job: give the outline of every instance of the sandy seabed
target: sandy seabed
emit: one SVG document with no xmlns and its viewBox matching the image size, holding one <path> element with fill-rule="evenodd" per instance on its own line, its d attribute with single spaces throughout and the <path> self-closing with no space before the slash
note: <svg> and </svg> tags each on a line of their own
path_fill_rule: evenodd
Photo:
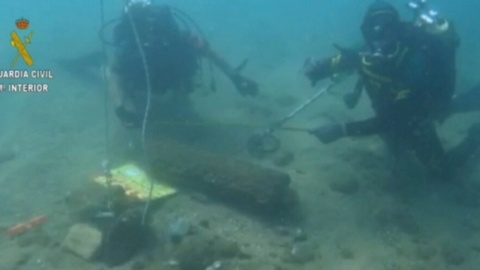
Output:
<svg viewBox="0 0 480 270">
<path fill-rule="evenodd" d="M 223 269 L 282 269 L 379 270 L 444 269 L 475 270 L 480 263 L 480 187 L 478 157 L 460 171 L 453 183 L 442 183 L 426 179 L 417 163 L 408 158 L 395 161 L 387 154 L 380 139 L 375 136 L 358 139 L 344 139 L 325 146 L 305 132 L 278 131 L 276 135 L 282 140 L 281 153 L 294 153 L 294 161 L 283 167 L 275 166 L 274 157 L 258 160 L 248 156 L 244 144 L 249 135 L 259 131 L 229 125 L 246 123 L 265 126 L 281 118 L 313 93 L 302 77 L 280 84 L 281 79 L 292 75 L 291 70 L 279 67 L 268 73 L 258 72 L 265 80 L 261 82 L 262 94 L 256 99 L 242 98 L 231 90 L 231 85 L 222 78 L 218 78 L 219 90 L 216 94 L 201 88 L 192 97 L 197 112 L 205 119 L 219 124 L 208 128 L 207 135 L 195 142 L 212 151 L 286 172 L 292 178 L 291 187 L 299 193 L 302 220 L 266 222 L 257 217 L 191 193 L 181 192 L 155 210 L 153 227 L 160 235 L 164 230 L 160 221 L 175 217 L 184 217 L 194 223 L 208 221 L 208 231 L 237 243 L 245 256 L 223 262 Z M 16 157 L 0 164 L 1 229 L 5 231 L 11 226 L 37 215 L 46 215 L 49 219 L 43 226 L 13 239 L 2 232 L 0 238 L 0 270 L 59 269 L 106 269 L 101 263 L 86 261 L 62 249 L 61 244 L 72 222 L 70 214 L 72 208 L 65 203 L 66 197 L 90 185 L 91 175 L 102 172 L 102 162 L 105 158 L 105 120 L 102 87 L 79 81 L 59 71 L 49 94 L 5 97 L 19 104 L 10 110 L 3 119 L 0 143 L 2 151 L 13 151 Z M 355 112 L 347 111 L 341 101 L 341 95 L 352 85 L 347 81 L 290 122 L 286 126 L 310 128 L 331 121 L 342 121 L 370 115 L 368 101 L 363 99 Z M 461 139 L 477 114 L 452 117 L 439 128 L 445 144 L 449 148 Z M 110 160 L 119 161 L 128 149 L 132 137 L 110 113 Z M 170 269 L 168 258 L 157 256 L 139 269 Z M 115 269 L 137 269 L 136 259 Z M 297 229 L 305 234 L 295 243 Z M 292 93 L 292 88 L 307 89 Z"/>
</svg>

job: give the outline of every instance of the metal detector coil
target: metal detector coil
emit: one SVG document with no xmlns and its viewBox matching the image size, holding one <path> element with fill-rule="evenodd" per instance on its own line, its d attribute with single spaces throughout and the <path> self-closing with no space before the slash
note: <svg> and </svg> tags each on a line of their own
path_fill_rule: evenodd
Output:
<svg viewBox="0 0 480 270">
<path fill-rule="evenodd" d="M 254 157 L 258 158 L 262 158 L 269 154 L 276 152 L 280 147 L 280 140 L 274 136 L 273 136 L 271 132 L 267 132 L 269 133 L 255 134 L 250 137 L 247 142 L 247 149 L 249 154 Z"/>
<path fill-rule="evenodd" d="M 318 91 L 314 95 L 307 100 L 296 108 L 290 113 L 281 120 L 276 123 L 270 127 L 262 133 L 253 135 L 248 139 L 247 144 L 247 149 L 249 154 L 254 157 L 258 158 L 262 158 L 277 151 L 281 145 L 280 140 L 273 135 L 274 131 L 280 128 L 289 120 L 309 106 L 310 104 L 332 88 L 336 83 L 332 82 Z"/>
</svg>

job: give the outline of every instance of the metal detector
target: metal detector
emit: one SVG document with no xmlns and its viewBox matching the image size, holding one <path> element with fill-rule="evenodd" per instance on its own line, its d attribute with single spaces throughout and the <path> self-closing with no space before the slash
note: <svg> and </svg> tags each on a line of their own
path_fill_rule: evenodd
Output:
<svg viewBox="0 0 480 270">
<path fill-rule="evenodd" d="M 254 157 L 261 158 L 269 154 L 276 152 L 280 147 L 280 140 L 273 135 L 274 131 L 280 128 L 288 121 L 309 106 L 309 105 L 331 89 L 336 83 L 332 82 L 326 86 L 322 88 L 307 100 L 296 108 L 282 119 L 279 121 L 271 125 L 271 126 L 261 133 L 255 134 L 250 137 L 247 142 L 247 149 L 250 155 Z"/>
</svg>

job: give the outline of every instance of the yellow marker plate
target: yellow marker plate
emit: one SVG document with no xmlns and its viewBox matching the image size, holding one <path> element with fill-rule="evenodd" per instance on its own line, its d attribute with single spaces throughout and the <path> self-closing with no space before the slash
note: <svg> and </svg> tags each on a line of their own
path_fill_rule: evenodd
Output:
<svg viewBox="0 0 480 270">
<path fill-rule="evenodd" d="M 126 195 L 130 197 L 145 201 L 148 199 L 150 188 L 150 181 L 145 172 L 133 164 L 126 164 L 111 171 L 112 175 L 110 185 L 113 186 L 120 186 L 124 190 Z M 177 190 L 172 187 L 162 183 L 156 182 L 153 184 L 152 199 L 157 199 L 175 194 Z M 93 177 L 94 181 L 104 186 L 108 186 L 104 175 L 100 176 Z"/>
</svg>

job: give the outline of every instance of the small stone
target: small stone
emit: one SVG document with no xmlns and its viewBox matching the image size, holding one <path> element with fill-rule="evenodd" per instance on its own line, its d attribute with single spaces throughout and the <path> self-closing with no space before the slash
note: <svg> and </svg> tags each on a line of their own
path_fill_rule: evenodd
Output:
<svg viewBox="0 0 480 270">
<path fill-rule="evenodd" d="M 97 229 L 89 225 L 85 224 L 76 224 L 71 227 L 64 241 L 63 246 L 77 255 L 87 260 L 91 260 L 95 255 L 99 248 L 101 244 L 102 238 L 102 233 Z"/>
<path fill-rule="evenodd" d="M 221 261 L 214 261 L 212 265 L 214 269 L 219 269 L 222 265 Z"/>
<path fill-rule="evenodd" d="M 169 222 L 166 233 L 168 237 L 171 242 L 177 244 L 181 242 L 185 236 L 189 234 L 191 227 L 191 226 L 190 222 L 183 218 L 177 218 Z"/>
</svg>

